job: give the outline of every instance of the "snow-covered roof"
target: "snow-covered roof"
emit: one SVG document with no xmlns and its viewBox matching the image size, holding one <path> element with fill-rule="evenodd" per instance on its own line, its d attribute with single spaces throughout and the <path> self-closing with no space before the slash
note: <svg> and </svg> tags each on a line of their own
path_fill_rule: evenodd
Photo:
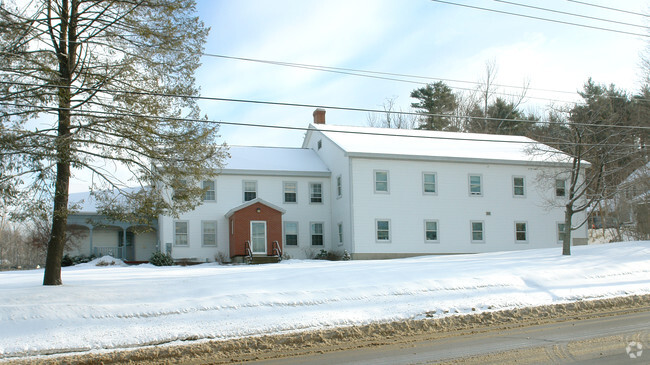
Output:
<svg viewBox="0 0 650 365">
<path fill-rule="evenodd" d="M 646 178 L 650 177 L 650 162 L 649 162 L 643 166 L 640 167 L 631 173 L 621 184 L 621 185 L 625 185 L 633 182 L 637 180 L 642 177 Z"/>
<path fill-rule="evenodd" d="M 320 158 L 313 150 L 304 148 L 264 147 L 236 146 L 230 146 L 229 151 L 230 157 L 224 163 L 224 169 L 219 173 L 228 174 L 251 174 L 274 175 L 294 175 L 317 176 L 330 176 L 330 171 Z"/>
<path fill-rule="evenodd" d="M 97 199 L 89 192 L 80 192 L 78 193 L 69 193 L 68 203 L 69 209 L 73 209 L 80 214 L 97 214 Z M 122 192 L 115 190 L 111 194 L 119 201 L 121 201 L 125 198 L 123 194 L 131 194 L 136 193 L 142 189 L 142 187 L 130 187 L 122 189 Z"/>
<path fill-rule="evenodd" d="M 349 156 L 368 157 L 453 160 L 486 160 L 508 162 L 567 163 L 568 159 L 566 155 L 557 150 L 526 137 L 484 134 L 447 132 L 416 130 L 324 125 L 317 125 L 312 124 L 309 128 L 318 130 L 347 153 Z"/>
</svg>

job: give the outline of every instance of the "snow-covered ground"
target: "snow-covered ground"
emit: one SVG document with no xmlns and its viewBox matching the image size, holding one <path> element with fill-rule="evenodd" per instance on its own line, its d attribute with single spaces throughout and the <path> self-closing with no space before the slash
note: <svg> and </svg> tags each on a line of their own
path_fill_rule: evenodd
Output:
<svg viewBox="0 0 650 365">
<path fill-rule="evenodd" d="M 325 261 L 295 260 L 260 266 L 206 264 L 188 267 L 121 266 L 119 260 L 104 258 L 108 263 L 115 261 L 116 265 L 97 266 L 95 262 L 62 269 L 64 286 L 42 287 L 43 270 L 0 272 L 0 360 L 33 355 L 127 348 L 185 340 L 224 339 L 409 319 L 425 318 L 427 313 L 441 316 L 636 294 L 650 294 L 650 241 L 574 247 L 572 256 L 562 256 L 560 248 L 469 255 L 426 257 L 393 260 L 332 262 Z"/>
</svg>

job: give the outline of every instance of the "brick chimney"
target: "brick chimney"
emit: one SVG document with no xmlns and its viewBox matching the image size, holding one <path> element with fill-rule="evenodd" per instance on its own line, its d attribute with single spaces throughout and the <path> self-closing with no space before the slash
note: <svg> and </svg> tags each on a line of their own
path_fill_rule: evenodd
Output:
<svg viewBox="0 0 650 365">
<path fill-rule="evenodd" d="M 313 113 L 314 124 L 326 124 L 325 121 L 325 116 L 326 110 L 321 108 L 317 108 Z"/>
</svg>

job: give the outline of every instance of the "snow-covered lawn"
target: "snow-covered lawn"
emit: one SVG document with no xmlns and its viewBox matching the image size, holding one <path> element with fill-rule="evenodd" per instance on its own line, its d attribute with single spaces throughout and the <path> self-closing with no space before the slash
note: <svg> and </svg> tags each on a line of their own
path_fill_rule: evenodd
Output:
<svg viewBox="0 0 650 365">
<path fill-rule="evenodd" d="M 422 318 L 435 311 L 437 316 L 559 303 L 570 301 L 650 293 L 650 241 L 574 247 L 572 256 L 562 257 L 560 248 L 454 256 L 434 256 L 395 260 L 338 262 L 298 260 L 259 266 L 223 266 L 208 264 L 188 267 L 120 266 L 97 266 L 91 263 L 63 269 L 63 287 L 42 287 L 42 270 L 0 272 L 0 359 L 44 354 L 126 348 L 191 339 L 222 339 L 363 324 L 371 322 Z"/>
</svg>

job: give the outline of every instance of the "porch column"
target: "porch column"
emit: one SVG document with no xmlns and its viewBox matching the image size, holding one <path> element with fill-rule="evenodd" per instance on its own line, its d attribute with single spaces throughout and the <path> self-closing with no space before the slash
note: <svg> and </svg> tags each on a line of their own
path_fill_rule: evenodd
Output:
<svg viewBox="0 0 650 365">
<path fill-rule="evenodd" d="M 94 226 L 90 225 L 89 227 L 88 225 L 89 231 L 89 251 L 90 249 L 89 255 L 93 255 L 93 234 Z"/>
<path fill-rule="evenodd" d="M 121 248 L 121 253 L 119 258 L 123 260 L 127 259 L 126 258 L 127 236 L 127 227 L 125 226 L 122 227 L 123 231 L 123 245 Z"/>
</svg>

